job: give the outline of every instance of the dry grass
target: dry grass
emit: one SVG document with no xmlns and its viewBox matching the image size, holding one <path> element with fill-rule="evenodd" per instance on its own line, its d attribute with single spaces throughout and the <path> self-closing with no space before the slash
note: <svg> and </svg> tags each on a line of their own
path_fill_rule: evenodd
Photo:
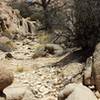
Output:
<svg viewBox="0 0 100 100">
<path fill-rule="evenodd" d="M 24 72 L 24 70 L 23 66 L 17 66 L 16 71 L 16 72 L 20 72 L 20 73 Z"/>
<path fill-rule="evenodd" d="M 36 37 L 39 42 L 40 43 L 44 43 L 42 44 L 47 43 L 50 41 L 50 35 L 49 34 L 44 32 L 45 33 L 39 33 Z"/>
</svg>

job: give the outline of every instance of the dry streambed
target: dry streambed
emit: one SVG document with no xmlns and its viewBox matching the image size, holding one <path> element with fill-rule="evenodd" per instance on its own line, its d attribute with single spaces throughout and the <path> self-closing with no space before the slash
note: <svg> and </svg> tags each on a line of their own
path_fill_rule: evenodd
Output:
<svg viewBox="0 0 100 100">
<path fill-rule="evenodd" d="M 54 67 L 45 67 L 46 65 L 51 64 L 58 61 L 60 58 L 49 56 L 51 57 L 42 57 L 35 59 L 31 59 L 32 55 L 34 52 L 34 50 L 31 45 L 27 44 L 25 45 L 24 46 L 22 42 L 17 42 L 17 47 L 16 51 L 11 52 L 11 54 L 16 58 L 10 58 L 12 59 L 5 58 L 6 53 L 2 52 L 0 52 L 1 55 L 0 60 L 0 66 L 8 68 L 12 70 L 14 74 L 15 79 L 14 80 L 13 84 L 9 87 L 5 89 L 5 93 L 7 94 L 8 100 L 15 100 L 13 99 L 20 100 L 57 100 L 57 97 L 58 93 L 63 86 L 67 84 L 68 83 L 64 80 L 68 80 L 65 78 L 69 78 L 69 79 L 73 76 L 71 75 L 75 75 L 77 71 L 81 72 L 83 67 L 83 65 L 78 63 L 72 63 L 68 65 L 63 67 L 64 68 Z M 78 78 L 80 79 L 80 75 Z M 77 81 L 77 78 L 76 80 L 73 81 Z"/>
</svg>

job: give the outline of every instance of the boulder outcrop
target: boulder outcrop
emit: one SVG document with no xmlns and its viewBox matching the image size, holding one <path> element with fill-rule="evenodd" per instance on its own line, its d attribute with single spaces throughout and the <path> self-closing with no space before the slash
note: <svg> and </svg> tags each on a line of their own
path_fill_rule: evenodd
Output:
<svg viewBox="0 0 100 100">
<path fill-rule="evenodd" d="M 64 90 L 62 90 L 58 96 L 58 100 L 97 100 L 97 99 L 93 92 L 88 88 L 80 84 L 78 84 L 72 83 L 74 84 L 70 84 L 65 87 Z"/>
<path fill-rule="evenodd" d="M 33 22 L 31 21 L 27 18 L 25 19 L 21 17 L 20 13 L 17 9 L 13 9 L 5 3 L 4 2 L 0 2 L 0 34 L 6 36 L 10 38 L 13 38 L 16 34 L 25 35 L 23 36 L 28 35 L 33 35 L 35 32 L 35 25 L 34 22 L 35 24 L 34 20 Z"/>
<path fill-rule="evenodd" d="M 12 72 L 7 69 L 0 67 L 0 93 L 3 93 L 3 90 L 7 87 L 13 83 L 14 77 Z"/>
<path fill-rule="evenodd" d="M 94 85 L 95 85 L 97 90 L 100 92 L 100 44 L 99 42 L 96 46 L 93 56 L 94 56 L 94 60 L 92 70 L 92 76 L 94 81 Z"/>
</svg>

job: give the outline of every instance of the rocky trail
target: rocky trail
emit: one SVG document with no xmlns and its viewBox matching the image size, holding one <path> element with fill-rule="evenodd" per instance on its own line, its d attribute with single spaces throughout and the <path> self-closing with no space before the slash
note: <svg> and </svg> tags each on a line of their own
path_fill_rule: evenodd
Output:
<svg viewBox="0 0 100 100">
<path fill-rule="evenodd" d="M 70 64 L 67 66 L 61 68 L 53 67 L 46 67 L 46 65 L 49 65 L 58 61 L 61 57 L 47 56 L 49 57 L 41 57 L 34 59 L 32 59 L 32 55 L 33 55 L 35 50 L 36 49 L 32 48 L 39 44 L 38 43 L 30 42 L 32 40 L 28 40 L 28 42 L 26 38 L 26 40 L 20 41 L 19 42 L 17 41 L 15 42 L 16 46 L 16 50 L 9 53 L 13 56 L 12 58 L 6 57 L 7 53 L 8 52 L 4 52 L 0 51 L 0 66 L 3 66 L 13 71 L 14 75 L 14 80 L 13 84 L 9 87 L 5 89 L 5 92 L 12 96 L 9 98 L 14 98 L 11 100 L 15 100 L 14 99 L 18 100 L 20 99 L 16 99 L 16 98 L 20 97 L 24 98 L 20 100 L 22 100 L 57 100 L 57 96 L 59 91 L 62 86 L 63 88 L 64 83 L 63 83 L 67 76 L 68 77 L 70 78 L 72 75 L 76 74 L 77 71 L 79 71 L 81 72 L 83 65 L 78 63 L 74 63 Z M 13 89 L 12 93 L 9 94 L 9 90 L 11 93 L 11 89 L 12 91 Z M 19 91 L 20 91 L 17 95 L 16 91 L 17 92 Z M 17 91 L 17 88 L 19 90 Z M 13 91 L 14 91 L 16 92 L 14 93 Z M 75 69 L 74 71 L 72 70 Z M 26 92 L 29 91 L 28 93 Z M 25 96 L 28 95 L 30 96 Z M 26 95 L 23 95 L 24 94 Z"/>
</svg>

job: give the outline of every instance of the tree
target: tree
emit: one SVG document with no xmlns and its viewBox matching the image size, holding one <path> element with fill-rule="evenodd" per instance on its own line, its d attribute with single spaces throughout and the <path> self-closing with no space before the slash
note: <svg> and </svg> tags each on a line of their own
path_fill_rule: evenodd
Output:
<svg viewBox="0 0 100 100">
<path fill-rule="evenodd" d="M 66 56 L 55 64 L 52 66 L 63 66 L 74 60 L 80 61 L 84 61 L 85 62 L 89 56 L 92 56 L 95 49 L 96 44 L 99 42 L 100 42 L 100 14 L 99 16 L 100 10 L 100 1 L 96 0 L 74 0 L 74 8 L 75 12 L 74 16 L 76 20 L 74 24 L 75 30 L 75 34 L 76 42 L 78 47 L 81 47 L 81 50 L 77 51 L 74 52 Z"/>
<path fill-rule="evenodd" d="M 99 2 L 100 1 L 94 0 L 75 0 L 75 6 L 76 6 L 75 10 L 76 14 L 75 12 L 76 22 L 75 26 L 76 32 L 75 30 L 76 35 L 76 38 L 78 46 L 81 46 L 83 50 L 84 49 L 89 49 L 93 50 L 94 49 L 97 42 L 97 40 L 99 32 L 99 23 L 100 25 L 99 21 L 100 17 L 97 16 L 100 16 L 96 14 L 99 10 L 99 8 L 97 6 Z"/>
<path fill-rule="evenodd" d="M 49 24 L 48 17 L 49 17 L 48 12 L 48 7 L 51 1 L 52 0 L 40 0 L 40 2 L 35 1 L 30 4 L 33 5 L 38 5 L 42 7 L 45 21 L 44 24 L 45 22 L 45 29 L 51 29 L 51 25 Z"/>
</svg>

